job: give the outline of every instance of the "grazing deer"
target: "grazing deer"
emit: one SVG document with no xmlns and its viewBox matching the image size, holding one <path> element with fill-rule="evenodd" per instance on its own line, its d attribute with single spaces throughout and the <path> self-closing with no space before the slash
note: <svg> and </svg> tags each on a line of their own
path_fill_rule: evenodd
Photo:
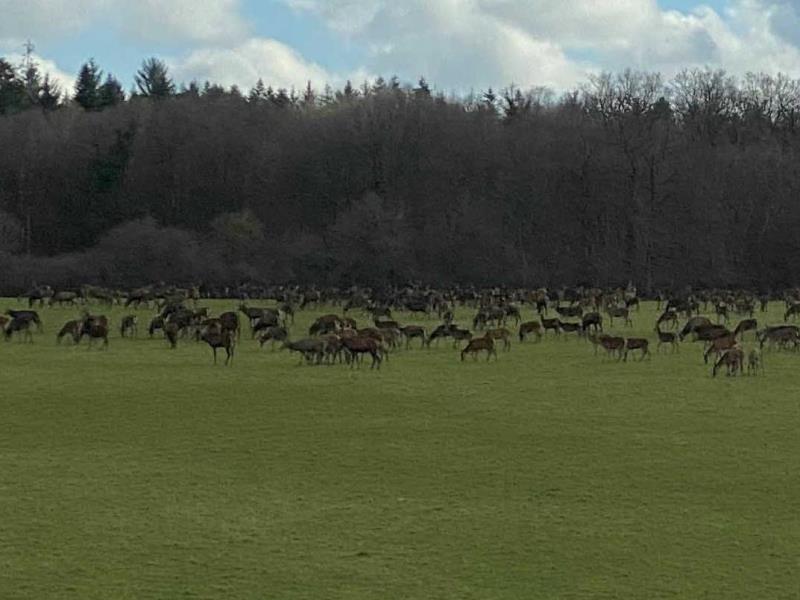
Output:
<svg viewBox="0 0 800 600">
<path fill-rule="evenodd" d="M 671 347 L 673 352 L 679 351 L 679 346 L 677 336 L 677 334 L 673 332 L 665 332 L 661 331 L 657 323 L 655 330 L 657 334 L 659 341 L 657 348 L 657 351 L 660 351 L 660 348 L 665 344 L 669 344 Z"/>
<path fill-rule="evenodd" d="M 10 309 L 5 312 L 13 319 L 11 320 L 25 321 L 36 325 L 37 331 L 42 332 L 43 330 L 42 322 L 37 312 L 33 310 L 15 310 Z"/>
<path fill-rule="evenodd" d="M 623 318 L 625 326 L 633 326 L 632 320 L 630 318 L 630 312 L 628 308 L 624 307 L 617 307 L 611 306 L 606 309 L 609 319 L 610 323 L 613 328 L 613 318 Z"/>
<path fill-rule="evenodd" d="M 533 334 L 537 337 L 537 341 L 541 340 L 542 334 L 542 328 L 541 324 L 537 321 L 528 321 L 530 322 L 525 322 L 520 325 L 518 334 L 520 342 L 524 342 L 528 334 Z"/>
<path fill-rule="evenodd" d="M 732 336 L 733 335 L 725 326 L 716 324 L 710 324 L 706 325 L 702 325 L 695 329 L 694 334 L 694 341 L 700 341 L 709 342 L 722 337 Z"/>
<path fill-rule="evenodd" d="M 696 316 L 689 318 L 679 334 L 679 340 L 682 341 L 687 335 L 695 333 L 697 329 L 703 326 L 711 325 L 711 321 L 706 317 Z"/>
<path fill-rule="evenodd" d="M 306 338 L 296 341 L 284 340 L 280 350 L 286 349 L 291 353 L 297 352 L 300 356 L 300 364 L 302 364 L 304 359 L 309 364 L 315 362 L 320 365 L 324 356 L 325 346 L 325 340 L 321 338 Z"/>
<path fill-rule="evenodd" d="M 71 320 L 64 324 L 57 336 L 57 343 L 60 344 L 63 337 L 69 335 L 75 344 L 79 343 L 81 329 L 83 322 L 80 320 Z"/>
<path fill-rule="evenodd" d="M 713 353 L 716 357 L 728 350 L 738 347 L 738 343 L 735 337 L 731 334 L 729 335 L 723 336 L 713 339 L 704 353 L 704 361 L 707 365 L 709 356 Z"/>
<path fill-rule="evenodd" d="M 587 334 L 587 340 L 592 343 L 594 351 L 594 355 L 596 356 L 598 351 L 598 347 L 602 346 L 602 339 L 612 337 L 605 334 L 593 332 Z"/>
<path fill-rule="evenodd" d="M 270 341 L 273 351 L 276 342 L 282 342 L 288 340 L 288 332 L 285 327 L 279 326 L 274 326 L 267 329 L 260 335 L 259 340 L 260 347 L 263 347 L 266 342 Z"/>
<path fill-rule="evenodd" d="M 558 318 L 545 318 L 540 315 L 540 321 L 542 325 L 545 336 L 548 330 L 553 330 L 556 335 L 560 335 L 561 329 L 560 322 Z"/>
<path fill-rule="evenodd" d="M 88 349 L 91 349 L 93 342 L 98 339 L 103 340 L 103 349 L 107 349 L 109 344 L 108 337 L 109 330 L 107 322 L 102 320 L 105 318 L 97 317 L 90 317 L 83 320 L 80 335 L 81 340 L 85 336 L 89 337 Z"/>
<path fill-rule="evenodd" d="M 494 343 L 492 337 L 483 337 L 470 340 L 465 348 L 461 351 L 461 361 L 464 361 L 466 354 L 472 354 L 474 359 L 477 361 L 478 353 L 485 350 L 487 354 L 487 360 L 488 362 L 493 354 L 497 361 L 498 356 L 494 347 Z"/>
<path fill-rule="evenodd" d="M 33 336 L 31 330 L 32 321 L 18 318 L 13 318 L 8 324 L 5 329 L 5 336 L 6 340 L 10 340 L 15 333 L 21 335 L 24 340 L 30 343 L 33 343 Z"/>
<path fill-rule="evenodd" d="M 722 366 L 726 367 L 728 376 L 735 375 L 739 371 L 743 370 L 744 353 L 742 349 L 737 347 L 725 351 L 715 364 L 712 370 L 712 377 L 716 377 L 718 371 Z"/>
<path fill-rule="evenodd" d="M 768 327 L 757 334 L 760 343 L 759 348 L 763 349 L 764 345 L 769 342 L 770 347 L 776 344 L 780 347 L 785 348 L 791 343 L 795 349 L 800 343 L 800 330 L 797 326 L 787 325 L 780 326 Z"/>
<path fill-rule="evenodd" d="M 645 338 L 628 338 L 626 341 L 623 362 L 627 361 L 628 353 L 637 350 L 641 351 L 641 356 L 640 361 L 644 360 L 645 356 L 649 357 L 649 341 Z"/>
<path fill-rule="evenodd" d="M 748 358 L 747 375 L 758 375 L 759 371 L 763 374 L 764 370 L 763 363 L 763 358 L 762 354 L 760 350 L 753 348 L 748 354 Z"/>
<path fill-rule="evenodd" d="M 795 302 L 788 306 L 784 316 L 784 321 L 788 321 L 791 316 L 795 320 L 800 313 L 800 302 Z"/>
<path fill-rule="evenodd" d="M 734 336 L 737 337 L 740 335 L 744 338 L 744 333 L 748 331 L 757 331 L 758 324 L 756 319 L 744 319 L 738 323 L 734 331 Z"/>
</svg>

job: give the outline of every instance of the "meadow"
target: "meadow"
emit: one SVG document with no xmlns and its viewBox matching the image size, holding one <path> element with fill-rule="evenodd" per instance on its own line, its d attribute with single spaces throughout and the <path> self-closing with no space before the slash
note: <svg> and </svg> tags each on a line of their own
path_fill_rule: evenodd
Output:
<svg viewBox="0 0 800 600">
<path fill-rule="evenodd" d="M 655 352 L 655 304 L 647 303 L 633 315 L 634 329 L 615 326 L 612 331 L 647 335 L 653 342 L 651 360 L 621 362 L 594 355 L 589 343 L 574 338 L 517 343 L 495 360 L 461 361 L 451 343 L 394 352 L 380 371 L 334 366 L 308 367 L 287 353 L 258 348 L 245 329 L 232 367 L 213 366 L 208 346 L 186 341 L 171 351 L 162 338 L 148 339 L 145 326 L 152 312 L 141 310 L 139 339 L 119 340 L 120 307 L 109 311 L 114 331 L 108 351 L 54 343 L 60 324 L 79 315 L 75 308 L 42 309 L 45 331 L 32 344 L 0 341 L 0 599 L 348 598 L 463 599 L 560 598 L 797 598 L 800 594 L 800 405 L 800 354 L 766 351 L 764 376 L 712 379 L 697 344 L 683 343 L 679 353 Z M 337 309 L 325 307 L 298 314 L 292 338 L 302 337 L 313 317 Z M 768 316 L 757 314 L 760 322 L 781 323 L 782 306 L 773 303 Z M 204 301 L 217 312 L 236 307 L 235 301 Z M 399 321 L 433 326 L 437 322 L 399 313 Z M 460 308 L 456 321 L 467 323 L 475 311 Z M 22 307 L 9 298 L 0 307 Z"/>
</svg>

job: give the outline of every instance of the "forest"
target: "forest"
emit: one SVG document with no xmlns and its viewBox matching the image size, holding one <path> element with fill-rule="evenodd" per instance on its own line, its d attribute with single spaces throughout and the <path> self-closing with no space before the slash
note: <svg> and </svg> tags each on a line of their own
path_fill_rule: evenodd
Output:
<svg viewBox="0 0 800 600">
<path fill-rule="evenodd" d="M 784 75 L 752 74 L 737 78 L 721 70 L 687 69 L 668 80 L 653 72 L 597 73 L 569 92 L 510 87 L 458 96 L 443 94 L 423 79 L 410 85 L 394 77 L 334 88 L 276 89 L 259 80 L 249 92 L 210 83 L 174 83 L 166 64 L 157 59 L 144 60 L 130 92 L 92 60 L 82 66 L 73 90 L 61 90 L 30 60 L 20 67 L 0 58 L 0 289 L 15 291 L 34 284 L 132 286 L 155 281 L 232 284 L 248 281 L 346 286 L 402 284 L 411 281 L 440 286 L 458 284 L 526 286 L 637 284 L 643 290 L 730 286 L 767 290 L 796 285 L 800 251 L 800 82 Z"/>
</svg>

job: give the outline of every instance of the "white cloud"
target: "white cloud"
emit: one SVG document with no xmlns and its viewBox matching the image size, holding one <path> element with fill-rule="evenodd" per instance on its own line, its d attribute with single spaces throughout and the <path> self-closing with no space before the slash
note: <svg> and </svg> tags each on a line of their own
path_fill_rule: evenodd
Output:
<svg viewBox="0 0 800 600">
<path fill-rule="evenodd" d="M 366 49 L 365 64 L 371 71 L 411 78 L 423 73 L 441 86 L 461 88 L 514 83 L 569 87 L 584 79 L 588 71 L 633 68 L 658 71 L 669 77 L 684 67 L 719 66 L 739 75 L 749 70 L 783 71 L 800 77 L 800 7 L 795 0 L 730 0 L 729 9 L 721 14 L 703 4 L 688 12 L 662 9 L 656 0 L 571 0 L 435 0 L 283 0 L 294 9 L 323 19 L 331 30 L 360 44 Z"/>
<path fill-rule="evenodd" d="M 7 44 L 14 42 L 22 43 L 25 38 L 44 39 L 53 36 L 73 35 L 98 24 L 118 30 L 126 37 L 144 40 L 214 42 L 230 40 L 246 35 L 249 29 L 239 10 L 240 0 L 0 0 L 0 39 Z"/>
<path fill-rule="evenodd" d="M 193 51 L 183 59 L 171 61 L 176 78 L 183 81 L 196 80 L 201 82 L 207 80 L 227 86 L 235 84 L 244 89 L 249 89 L 259 78 L 276 88 L 280 87 L 302 89 L 310 80 L 316 87 L 320 87 L 326 83 L 338 83 L 339 79 L 317 64 L 306 60 L 298 53 L 286 45 L 271 39 L 252 38 L 237 46 L 229 48 L 206 48 Z"/>
</svg>

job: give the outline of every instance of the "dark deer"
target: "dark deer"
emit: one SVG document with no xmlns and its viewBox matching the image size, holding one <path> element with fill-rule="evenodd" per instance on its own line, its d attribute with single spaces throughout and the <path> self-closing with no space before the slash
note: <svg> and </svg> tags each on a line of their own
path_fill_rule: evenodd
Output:
<svg viewBox="0 0 800 600">
<path fill-rule="evenodd" d="M 753 348 L 749 353 L 748 356 L 747 375 L 758 375 L 759 371 L 762 373 L 764 372 L 763 359 L 762 352 L 758 349 Z"/>
<path fill-rule="evenodd" d="M 663 345 L 668 344 L 672 347 L 672 352 L 679 351 L 679 346 L 678 341 L 677 334 L 673 332 L 665 332 L 661 331 L 657 323 L 655 330 L 657 334 L 659 341 L 657 348 L 657 351 L 659 351 Z"/>
<path fill-rule="evenodd" d="M 621 337 L 601 335 L 598 339 L 601 346 L 605 349 L 608 356 L 613 356 L 616 351 L 618 356 L 617 360 L 621 360 L 625 346 L 625 339 Z"/>
<path fill-rule="evenodd" d="M 264 344 L 269 341 L 273 350 L 276 342 L 283 342 L 288 340 L 288 332 L 286 328 L 281 326 L 273 326 L 262 332 L 258 340 L 261 348 L 263 348 Z"/>
<path fill-rule="evenodd" d="M 590 312 L 583 315 L 581 323 L 583 332 L 587 332 L 591 327 L 595 332 L 599 331 L 603 331 L 602 321 L 602 317 L 599 312 Z"/>
<path fill-rule="evenodd" d="M 493 338 L 484 336 L 483 337 L 470 340 L 465 348 L 461 351 L 461 361 L 464 361 L 466 354 L 472 354 L 474 359 L 477 361 L 478 353 L 485 350 L 487 354 L 487 360 L 488 362 L 493 354 L 496 360 L 498 359 L 494 344 Z"/>
<path fill-rule="evenodd" d="M 211 327 L 208 328 L 201 334 L 200 339 L 208 344 L 213 353 L 214 364 L 217 365 L 217 350 L 221 348 L 226 351 L 226 355 L 225 366 L 232 365 L 235 347 L 235 330 L 226 328 L 223 323 L 223 328 Z"/>
<path fill-rule="evenodd" d="M 545 336 L 548 330 L 553 330 L 556 335 L 560 335 L 561 329 L 560 323 L 559 319 L 555 318 L 545 318 L 540 315 L 540 319 Z"/>
<path fill-rule="evenodd" d="M 134 337 L 138 336 L 138 317 L 134 315 L 128 315 L 124 316 L 121 322 L 120 331 L 121 337 L 125 337 L 129 334 Z"/>
<path fill-rule="evenodd" d="M 623 362 L 627 361 L 628 352 L 637 351 L 637 350 L 641 351 L 641 355 L 640 362 L 647 356 L 649 357 L 649 341 L 645 338 L 628 338 L 626 341 Z"/>
<path fill-rule="evenodd" d="M 756 319 L 744 319 L 738 323 L 734 331 L 734 336 L 737 337 L 741 335 L 743 340 L 744 332 L 751 331 L 757 331 L 758 324 Z"/>
<path fill-rule="evenodd" d="M 421 341 L 421 347 L 424 347 L 426 341 L 425 330 L 422 326 L 411 325 L 400 328 L 401 332 L 405 338 L 406 342 L 406 348 L 409 349 L 411 340 L 418 337 Z"/>
<path fill-rule="evenodd" d="M 75 344 L 79 342 L 82 325 L 82 320 L 72 320 L 64 324 L 57 336 L 57 342 L 59 345 L 65 336 L 70 336 Z"/>
<path fill-rule="evenodd" d="M 609 319 L 611 325 L 613 328 L 613 318 L 623 318 L 625 326 L 632 326 L 633 324 L 630 318 L 630 312 L 628 308 L 624 307 L 615 307 L 611 306 L 606 309 Z"/>
</svg>

